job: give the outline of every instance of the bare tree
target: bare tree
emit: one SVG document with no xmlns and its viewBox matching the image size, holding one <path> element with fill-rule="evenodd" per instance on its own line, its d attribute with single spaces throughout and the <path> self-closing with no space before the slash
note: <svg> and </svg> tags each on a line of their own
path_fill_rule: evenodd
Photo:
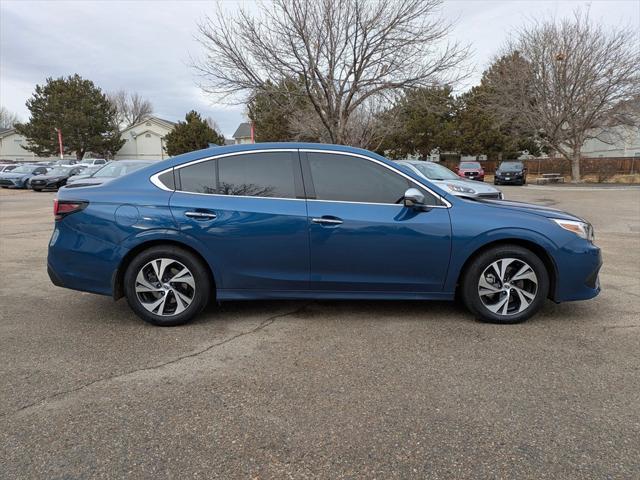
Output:
<svg viewBox="0 0 640 480">
<path fill-rule="evenodd" d="M 491 105 L 502 118 L 520 124 L 526 129 L 536 132 L 542 145 L 562 155 L 571 163 L 572 181 L 580 181 L 580 166 L 581 148 L 586 140 L 601 137 L 604 131 L 620 125 L 638 121 L 638 115 L 629 115 L 629 103 L 640 94 L 640 58 L 634 32 L 630 29 L 606 29 L 591 22 L 587 14 L 576 12 L 573 18 L 560 21 L 544 20 L 522 29 L 508 46 L 504 55 L 484 77 L 493 91 Z"/>
<path fill-rule="evenodd" d="M 308 100 L 329 142 L 347 143 L 351 117 L 369 101 L 383 101 L 402 89 L 433 84 L 443 81 L 450 82 L 461 76 L 459 68 L 467 55 L 467 49 L 445 41 L 452 27 L 436 15 L 441 0 L 274 0 L 269 3 L 260 3 L 257 14 L 241 8 L 234 16 L 222 11 L 200 23 L 198 37 L 206 52 L 204 60 L 193 63 L 202 78 L 201 86 L 205 92 L 215 95 L 218 100 L 237 101 L 242 94 L 268 89 L 283 79 L 299 79 L 303 85 L 302 93 Z"/>
<path fill-rule="evenodd" d="M 14 124 L 19 122 L 19 119 L 18 115 L 10 111 L 4 107 L 0 105 L 0 128 L 6 129 L 7 128 L 13 128 Z"/>
<path fill-rule="evenodd" d="M 124 90 L 119 90 L 108 95 L 109 100 L 115 107 L 117 111 L 117 121 L 121 129 L 127 128 L 148 118 L 153 112 L 153 107 L 151 103 L 136 92 L 129 93 Z"/>
</svg>

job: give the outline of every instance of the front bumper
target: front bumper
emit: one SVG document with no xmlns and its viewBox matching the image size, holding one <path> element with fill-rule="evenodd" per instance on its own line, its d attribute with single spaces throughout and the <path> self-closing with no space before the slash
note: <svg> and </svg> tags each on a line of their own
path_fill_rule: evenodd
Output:
<svg viewBox="0 0 640 480">
<path fill-rule="evenodd" d="M 521 176 L 508 176 L 510 177 L 502 176 L 495 176 L 495 181 L 496 181 L 501 184 L 519 184 L 523 182 L 525 177 Z"/>
<path fill-rule="evenodd" d="M 599 247 L 583 239 L 578 238 L 563 247 L 555 258 L 558 271 L 555 292 L 554 301 L 559 302 L 591 299 L 598 295 L 601 290 L 599 279 L 599 272 L 603 264 L 601 251 Z"/>
<path fill-rule="evenodd" d="M 49 182 L 36 180 L 32 180 L 30 184 L 31 188 L 34 189 L 57 189 L 61 186 L 59 181 L 55 181 Z"/>
<path fill-rule="evenodd" d="M 24 188 L 26 182 L 24 182 L 21 180 L 15 179 L 17 180 L 11 179 L 0 179 L 0 187 L 7 188 Z"/>
<path fill-rule="evenodd" d="M 465 180 L 484 181 L 484 175 L 460 175 L 461 178 Z"/>
</svg>

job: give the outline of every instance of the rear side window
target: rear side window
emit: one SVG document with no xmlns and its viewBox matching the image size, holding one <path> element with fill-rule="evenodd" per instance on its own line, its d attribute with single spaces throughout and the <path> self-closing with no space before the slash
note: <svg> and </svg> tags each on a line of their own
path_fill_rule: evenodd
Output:
<svg viewBox="0 0 640 480">
<path fill-rule="evenodd" d="M 251 153 L 226 157 L 215 160 L 210 160 L 185 167 L 176 170 L 179 181 L 179 190 L 188 192 L 240 196 L 272 197 L 277 198 L 296 198 L 295 177 L 295 168 L 299 169 L 297 155 L 292 152 L 268 152 L 266 153 Z M 160 181 L 171 189 L 168 182 L 161 176 Z"/>
<path fill-rule="evenodd" d="M 294 174 L 294 168 L 298 168 L 295 156 L 290 152 L 269 152 L 267 153 L 255 153 L 226 157 L 218 159 L 218 193 L 227 195 L 290 198 L 296 198 Z"/>
<path fill-rule="evenodd" d="M 166 172 L 158 177 L 159 180 L 163 185 L 172 190 L 175 190 L 175 184 L 174 173 L 173 169 L 168 172 Z"/>
<path fill-rule="evenodd" d="M 178 170 L 180 178 L 180 190 L 188 192 L 212 194 L 217 192 L 217 187 L 216 164 L 215 160 L 210 160 L 191 165 Z M 162 182 L 170 188 L 164 181 Z"/>
<path fill-rule="evenodd" d="M 324 200 L 370 203 L 392 204 L 399 203 L 403 197 L 406 190 L 411 187 L 419 188 L 425 195 L 425 203 L 432 205 L 437 203 L 434 197 L 409 180 L 385 167 L 368 160 L 347 155 L 308 152 L 307 157 L 312 181 L 317 199 Z"/>
</svg>

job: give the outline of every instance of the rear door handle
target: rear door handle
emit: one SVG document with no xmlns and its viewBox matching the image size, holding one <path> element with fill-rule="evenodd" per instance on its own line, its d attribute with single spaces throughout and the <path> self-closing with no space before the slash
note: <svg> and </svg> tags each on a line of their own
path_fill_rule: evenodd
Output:
<svg viewBox="0 0 640 480">
<path fill-rule="evenodd" d="M 323 225 L 335 226 L 339 225 L 343 223 L 343 220 L 339 218 L 335 217 L 324 216 L 322 217 L 315 217 L 310 220 L 314 223 L 315 223 Z"/>
<path fill-rule="evenodd" d="M 186 213 L 185 211 L 185 216 L 192 218 L 196 220 L 212 220 L 217 218 L 216 214 L 212 212 L 187 211 Z"/>
</svg>

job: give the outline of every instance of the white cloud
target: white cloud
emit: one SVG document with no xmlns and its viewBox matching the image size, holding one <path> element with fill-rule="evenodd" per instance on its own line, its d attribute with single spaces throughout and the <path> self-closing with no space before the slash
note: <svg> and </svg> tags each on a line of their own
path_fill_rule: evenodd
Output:
<svg viewBox="0 0 640 480">
<path fill-rule="evenodd" d="M 226 135 L 231 135 L 243 117 L 241 106 L 214 105 L 196 86 L 195 75 L 188 65 L 190 57 L 201 54 L 199 45 L 194 39 L 197 21 L 207 14 L 215 14 L 215 8 L 211 1 L 70 1 L 40 2 L 1 0 L 0 5 L 0 103 L 27 120 L 28 112 L 24 104 L 37 84 L 42 84 L 49 75 L 55 77 L 77 73 L 92 80 L 106 91 L 122 88 L 139 92 L 154 104 L 157 115 L 173 120 L 181 119 L 187 111 L 194 109 L 215 119 Z M 445 3 L 441 12 L 446 18 L 459 19 L 454 34 L 455 39 L 471 45 L 474 52 L 472 62 L 476 67 L 474 82 L 506 39 L 509 31 L 531 18 L 570 15 L 574 8 L 590 6 L 593 19 L 612 25 L 626 25 L 640 32 L 640 1 L 510 1 L 460 0 Z M 240 2 L 251 8 L 251 2 Z M 224 7 L 233 8 L 233 2 Z"/>
</svg>

